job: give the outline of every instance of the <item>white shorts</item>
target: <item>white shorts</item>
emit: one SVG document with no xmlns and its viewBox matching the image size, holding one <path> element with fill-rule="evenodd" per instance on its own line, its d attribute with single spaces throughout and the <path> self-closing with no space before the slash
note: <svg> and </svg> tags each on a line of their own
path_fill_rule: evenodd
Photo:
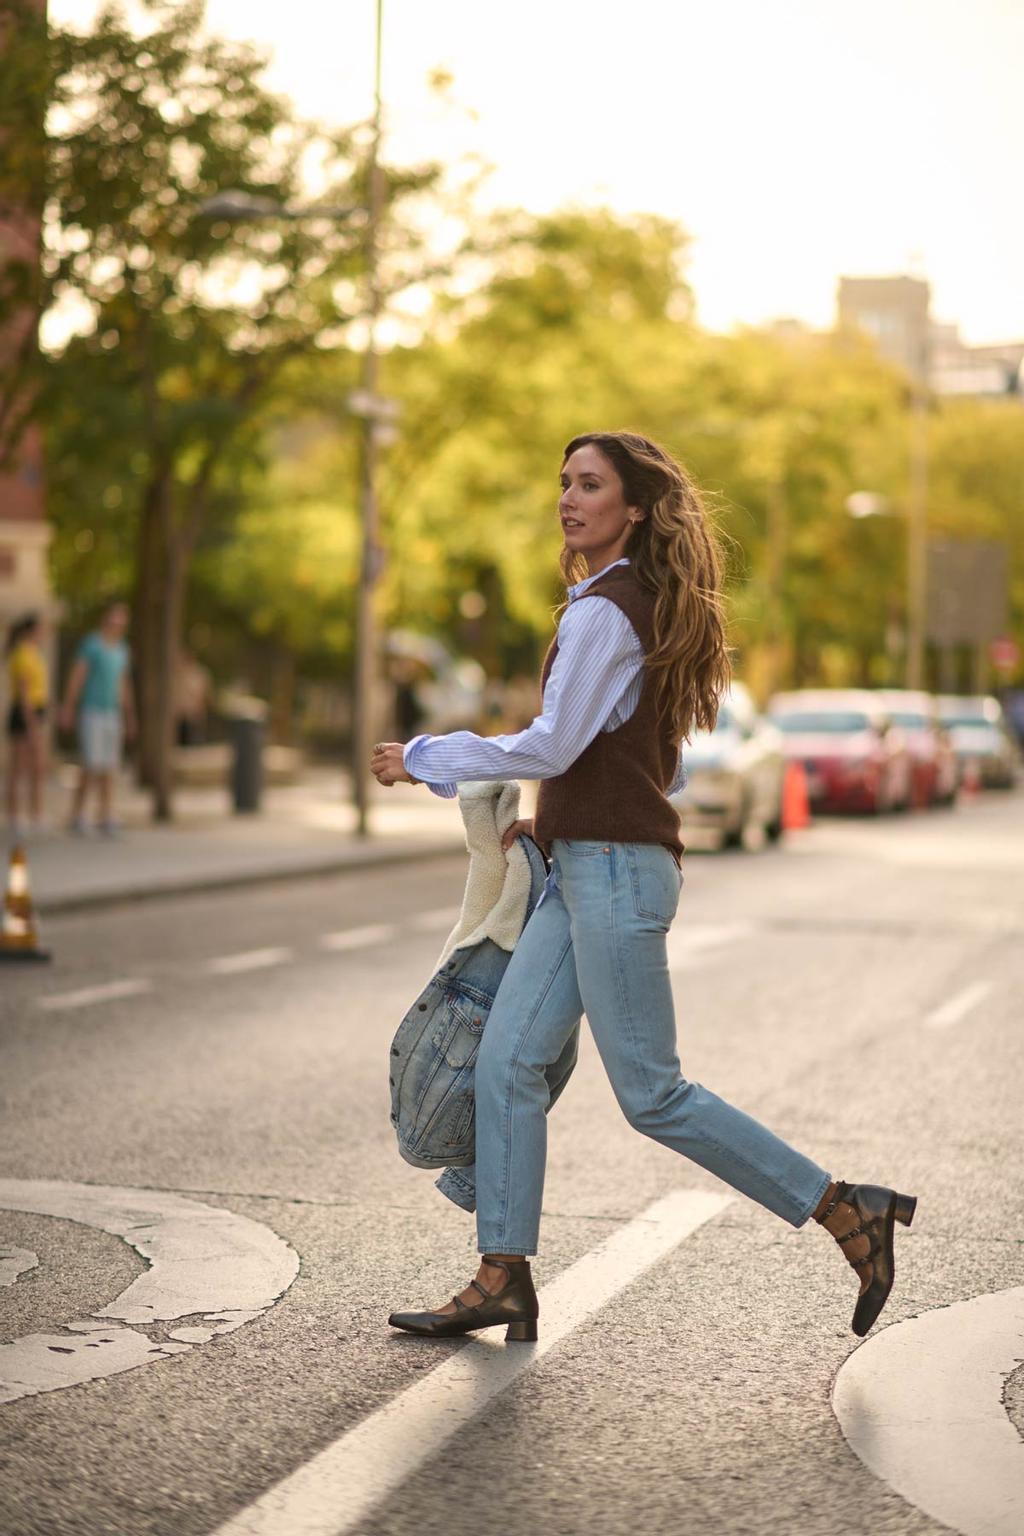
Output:
<svg viewBox="0 0 1024 1536">
<path fill-rule="evenodd" d="M 116 772 L 120 768 L 122 739 L 121 712 L 117 711 L 83 708 L 79 714 L 78 727 L 79 741 L 83 765 L 86 770 L 96 772 Z"/>
</svg>

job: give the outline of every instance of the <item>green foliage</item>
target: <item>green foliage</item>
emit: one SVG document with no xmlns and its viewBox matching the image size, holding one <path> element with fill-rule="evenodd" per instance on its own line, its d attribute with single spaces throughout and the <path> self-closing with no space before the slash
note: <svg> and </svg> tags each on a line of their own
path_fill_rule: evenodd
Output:
<svg viewBox="0 0 1024 1536">
<path fill-rule="evenodd" d="M 271 642 L 275 649 L 301 659 L 305 674 L 336 678 L 346 673 L 351 661 L 360 537 L 355 495 L 356 465 L 351 445 L 322 422 L 311 421 L 305 431 L 296 428 L 274 435 L 278 449 L 266 474 L 253 477 L 227 540 L 209 542 L 197 559 L 191 614 L 216 635 L 226 630 L 239 638 Z"/>
<path fill-rule="evenodd" d="M 143 561 L 171 550 L 185 574 L 196 550 L 189 619 L 292 655 L 309 674 L 342 676 L 351 664 L 359 548 L 356 426 L 343 404 L 357 377 L 347 331 L 365 305 L 367 168 L 366 125 L 333 132 L 297 120 L 289 104 L 266 89 L 258 52 L 202 33 L 202 4 L 150 2 L 148 36 L 134 37 L 118 5 L 105 5 L 88 35 L 56 26 L 48 39 L 28 14 L 17 46 L 0 55 L 0 135 L 26 147 L 0 164 L 0 209 L 46 206 L 40 305 L 48 309 L 43 375 L 8 369 L 5 397 L 42 412 L 47 435 L 56 585 L 76 622 L 108 594 L 139 584 Z M 905 622 L 905 526 L 898 515 L 855 522 L 844 510 L 853 489 L 885 494 L 897 515 L 906 508 L 910 427 L 905 379 L 849 337 L 782 337 L 756 328 L 716 337 L 697 328 L 686 272 L 688 234 L 668 219 L 574 208 L 539 217 L 519 211 L 469 221 L 461 282 L 446 287 L 451 262 L 425 253 L 424 236 L 442 196 L 438 166 L 387 171 L 380 276 L 389 301 L 423 277 L 434 296 L 421 333 L 382 358 L 381 389 L 403 405 L 397 442 L 382 454 L 382 540 L 388 552 L 379 611 L 385 624 L 434 632 L 458 648 L 467 638 L 459 599 L 475 587 L 489 603 L 476 639 L 492 671 L 515 671 L 540 659 L 563 588 L 558 569 L 557 476 L 564 442 L 584 429 L 631 427 L 665 443 L 700 483 L 726 546 L 731 631 L 741 671 L 755 682 L 774 664 L 792 681 L 896 681 L 885 638 Z M 931 416 L 930 526 L 945 534 L 1009 539 L 1014 549 L 1014 624 L 1024 624 L 1024 443 L 1019 402 L 945 402 Z M 203 216 L 205 200 L 230 188 L 286 206 L 306 205 L 310 166 L 317 166 L 319 216 L 242 222 Z M 41 282 L 30 263 L 8 260 L 0 290 L 0 314 Z M 49 138 L 43 136 L 38 102 L 49 95 Z M 59 335 L 59 316 L 74 318 L 78 333 Z"/>
</svg>

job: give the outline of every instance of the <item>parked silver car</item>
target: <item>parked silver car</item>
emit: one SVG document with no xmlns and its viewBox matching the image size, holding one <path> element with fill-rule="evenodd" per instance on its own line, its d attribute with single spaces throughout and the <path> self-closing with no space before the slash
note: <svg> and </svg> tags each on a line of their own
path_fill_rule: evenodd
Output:
<svg viewBox="0 0 1024 1536">
<path fill-rule="evenodd" d="M 1021 769 L 1020 748 L 998 700 L 991 696 L 971 696 L 939 695 L 938 702 L 940 719 L 951 740 L 959 764 L 961 779 L 975 766 L 983 787 L 1013 788 Z"/>
<path fill-rule="evenodd" d="M 689 779 L 682 792 L 671 798 L 681 818 L 683 840 L 692 846 L 710 846 L 716 849 L 726 845 L 760 846 L 766 839 L 774 841 L 782 832 L 782 803 L 785 763 L 781 733 L 766 719 L 760 715 L 746 686 L 736 681 L 722 701 L 714 731 L 695 731 L 691 744 L 683 749 Z"/>
</svg>

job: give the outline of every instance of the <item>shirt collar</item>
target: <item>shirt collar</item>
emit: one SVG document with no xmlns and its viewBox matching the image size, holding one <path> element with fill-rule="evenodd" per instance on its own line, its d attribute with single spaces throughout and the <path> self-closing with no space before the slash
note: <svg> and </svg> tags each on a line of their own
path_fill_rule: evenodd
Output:
<svg viewBox="0 0 1024 1536">
<path fill-rule="evenodd" d="M 589 576 L 576 584 L 569 586 L 567 590 L 570 601 L 574 599 L 581 594 L 583 590 L 607 571 L 617 565 L 630 564 L 629 557 L 624 556 L 606 566 L 600 571 Z"/>
</svg>

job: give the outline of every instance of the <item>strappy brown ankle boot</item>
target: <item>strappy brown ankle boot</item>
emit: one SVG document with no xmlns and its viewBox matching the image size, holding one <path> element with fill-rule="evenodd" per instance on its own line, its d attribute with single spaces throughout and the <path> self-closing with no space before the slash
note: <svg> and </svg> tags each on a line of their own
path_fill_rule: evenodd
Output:
<svg viewBox="0 0 1024 1536">
<path fill-rule="evenodd" d="M 478 1329 L 507 1324 L 506 1342 L 536 1342 L 538 1335 L 537 1323 L 539 1307 L 528 1260 L 503 1261 L 484 1255 L 485 1263 L 506 1271 L 507 1281 L 499 1291 L 488 1293 L 475 1278 L 469 1282 L 483 1298 L 479 1304 L 468 1306 L 457 1295 L 452 1298 L 457 1308 L 454 1314 L 438 1312 L 394 1312 L 387 1318 L 390 1325 L 421 1336 L 439 1338 L 455 1337 Z"/>
<path fill-rule="evenodd" d="M 883 1187 L 838 1182 L 836 1192 L 821 1215 L 816 1218 L 842 1247 L 860 1236 L 868 1236 L 869 1252 L 856 1258 L 844 1249 L 845 1257 L 858 1274 L 861 1288 L 852 1319 L 852 1330 L 859 1336 L 865 1335 L 876 1320 L 891 1291 L 895 1274 L 893 1243 L 894 1221 L 910 1227 L 918 1199 Z M 844 1207 L 839 1233 L 829 1221 Z M 852 1215 L 855 1219 L 854 1227 L 844 1233 L 840 1228 Z"/>
</svg>

